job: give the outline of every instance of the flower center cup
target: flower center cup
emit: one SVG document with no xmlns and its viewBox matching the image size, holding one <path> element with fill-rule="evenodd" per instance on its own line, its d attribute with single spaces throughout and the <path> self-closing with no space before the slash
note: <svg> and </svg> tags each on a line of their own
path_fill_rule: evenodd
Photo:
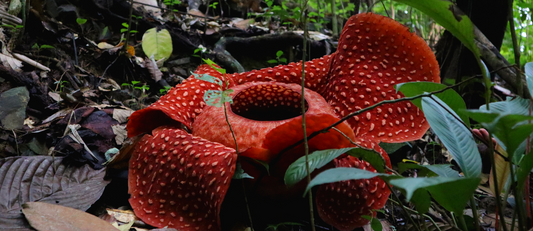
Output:
<svg viewBox="0 0 533 231">
<path fill-rule="evenodd" d="M 233 103 L 230 108 L 235 114 L 251 120 L 262 121 L 276 121 L 290 119 L 302 115 L 301 102 L 301 94 L 293 90 L 280 85 L 272 84 L 268 85 L 259 85 L 253 86 L 242 91 L 233 97 Z M 307 112 L 308 104 L 306 100 L 305 105 Z"/>
</svg>

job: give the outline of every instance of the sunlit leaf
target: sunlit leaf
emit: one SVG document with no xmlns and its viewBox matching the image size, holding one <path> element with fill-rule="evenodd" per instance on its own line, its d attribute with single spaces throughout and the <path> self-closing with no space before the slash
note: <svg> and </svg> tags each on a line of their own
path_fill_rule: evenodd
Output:
<svg viewBox="0 0 533 231">
<path fill-rule="evenodd" d="M 164 29 L 159 30 L 159 32 L 157 28 L 152 28 L 147 30 L 144 34 L 142 38 L 142 48 L 147 57 L 151 57 L 153 56 L 156 61 L 163 59 L 168 60 L 173 50 L 172 39 L 168 30 Z"/>
</svg>

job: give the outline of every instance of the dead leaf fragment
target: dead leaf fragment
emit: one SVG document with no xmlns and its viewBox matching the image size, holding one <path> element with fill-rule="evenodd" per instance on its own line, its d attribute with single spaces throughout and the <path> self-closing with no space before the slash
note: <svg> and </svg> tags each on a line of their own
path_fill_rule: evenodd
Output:
<svg viewBox="0 0 533 231">
<path fill-rule="evenodd" d="M 129 117 L 134 111 L 135 110 L 127 109 L 114 109 L 113 112 L 113 119 L 117 120 L 120 124 L 127 122 L 127 121 Z"/>
<path fill-rule="evenodd" d="M 118 145 L 122 145 L 125 140 L 127 137 L 126 125 L 122 125 L 116 124 L 118 125 L 113 125 L 112 128 L 113 132 L 116 136 L 115 135 L 115 140 L 117 144 Z"/>
<path fill-rule="evenodd" d="M 22 205 L 22 211 L 32 227 L 40 231 L 70 230 L 89 231 L 95 230 L 106 231 L 116 231 L 117 229 L 110 224 L 100 219 L 95 216 L 85 212 L 71 208 L 53 204 L 41 202 L 28 202 Z"/>
</svg>

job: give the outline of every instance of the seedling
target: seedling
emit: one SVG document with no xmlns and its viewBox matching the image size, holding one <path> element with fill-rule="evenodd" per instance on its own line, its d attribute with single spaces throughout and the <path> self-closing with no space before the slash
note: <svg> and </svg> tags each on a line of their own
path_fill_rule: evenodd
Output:
<svg viewBox="0 0 533 231">
<path fill-rule="evenodd" d="M 282 57 L 284 53 L 283 51 L 279 50 L 276 53 L 276 59 L 273 59 L 266 61 L 271 64 L 276 64 L 287 63 L 287 59 L 283 57 Z"/>
</svg>

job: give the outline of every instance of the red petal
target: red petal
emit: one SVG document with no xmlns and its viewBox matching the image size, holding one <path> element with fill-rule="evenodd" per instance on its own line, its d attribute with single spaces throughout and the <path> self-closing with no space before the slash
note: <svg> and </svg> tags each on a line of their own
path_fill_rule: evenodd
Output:
<svg viewBox="0 0 533 231">
<path fill-rule="evenodd" d="M 414 81 L 427 81 L 440 82 L 439 67 L 434 55 L 423 39 L 409 32 L 408 28 L 389 18 L 371 13 L 355 15 L 349 19 L 341 35 L 339 42 L 337 54 L 332 65 L 331 78 L 323 95 L 341 117 L 350 113 L 375 104 L 380 101 L 401 98 L 403 94 L 396 94 L 393 86 L 398 83 Z M 399 142 L 417 139 L 421 137 L 429 127 L 422 112 L 410 102 L 400 102 L 398 103 L 385 105 L 348 120 L 355 132 L 356 136 L 376 141 L 391 142 Z"/>
<path fill-rule="evenodd" d="M 374 210 L 383 208 L 390 194 L 390 191 L 385 182 L 377 177 L 369 179 L 345 181 L 327 184 L 319 186 L 316 196 L 317 209 L 320 216 L 324 221 L 342 231 L 349 231 L 366 224 L 370 221 L 361 217 L 362 215 L 375 216 Z M 375 171 L 373 167 L 367 162 L 363 161 L 351 156 L 348 156 L 334 160 L 335 167 L 353 167 L 363 169 L 370 171 Z M 382 155 L 387 156 L 382 149 L 377 146 Z"/>
<path fill-rule="evenodd" d="M 193 136 L 180 129 L 165 127 L 161 127 L 153 131 L 153 135 L 145 135 L 142 139 L 134 152 L 130 161 L 129 183 L 130 203 L 136 215 L 148 224 L 161 228 L 167 226 L 181 230 L 219 230 L 220 222 L 219 217 L 220 207 L 228 188 L 235 169 L 236 154 L 234 149 Z"/>
<path fill-rule="evenodd" d="M 194 120 L 202 111 L 206 104 L 203 99 L 205 91 L 210 90 L 219 90 L 220 87 L 212 83 L 197 79 L 191 76 L 181 84 L 171 89 L 167 94 L 163 96 L 156 102 L 144 109 L 137 111 L 130 116 L 128 124 L 128 137 L 132 137 L 136 135 L 151 131 L 153 129 L 163 125 L 171 125 L 179 122 L 190 128 Z M 207 74 L 223 80 L 222 74 L 216 71 L 208 65 L 202 65 L 194 72 L 197 74 Z"/>
<path fill-rule="evenodd" d="M 227 77 L 231 79 L 237 84 L 241 84 L 249 82 L 265 82 L 272 81 L 286 83 L 291 83 L 300 84 L 301 82 L 302 67 L 301 62 L 295 63 L 291 63 L 287 65 L 280 65 L 275 67 L 271 67 L 258 70 L 253 70 L 249 72 L 231 74 Z M 316 91 L 320 91 L 324 88 L 330 69 L 330 65 L 333 57 L 335 57 L 335 52 L 334 54 L 328 55 L 306 62 L 305 66 L 306 70 L 306 88 Z"/>
<path fill-rule="evenodd" d="M 235 99 L 233 104 L 226 104 L 228 118 L 236 137 L 240 154 L 246 156 L 268 162 L 282 149 L 303 138 L 301 128 L 301 118 L 299 111 L 294 111 L 295 117 L 274 120 L 268 116 L 279 116 L 275 111 L 277 106 L 286 105 L 282 110 L 299 110 L 301 86 L 294 84 L 290 84 L 267 82 L 253 82 L 234 87 L 231 96 Z M 235 144 L 224 115 L 224 107 L 214 107 L 208 106 L 193 124 L 193 134 L 200 137 L 235 148 Z M 323 128 L 339 120 L 331 108 L 318 93 L 306 89 L 305 98 L 309 107 L 306 113 L 310 125 L 309 132 Z M 349 142 L 337 132 L 332 131 L 321 135 L 325 137 L 332 133 L 335 138 L 330 141 L 323 140 L 318 142 L 321 138 L 315 138 L 317 148 L 339 142 L 338 146 Z M 240 115 L 255 110 L 263 110 L 254 116 L 264 117 L 260 120 L 246 118 Z M 343 131 L 353 138 L 353 133 L 345 123 Z M 268 133 L 282 126 L 287 126 L 287 129 L 278 130 L 277 135 L 272 135 Z M 294 134 L 282 134 L 286 132 L 294 132 Z"/>
</svg>

